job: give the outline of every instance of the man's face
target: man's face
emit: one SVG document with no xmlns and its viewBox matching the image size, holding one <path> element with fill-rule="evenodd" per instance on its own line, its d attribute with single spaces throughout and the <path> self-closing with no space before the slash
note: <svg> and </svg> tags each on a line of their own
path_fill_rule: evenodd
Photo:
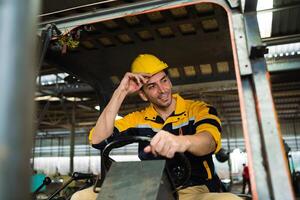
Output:
<svg viewBox="0 0 300 200">
<path fill-rule="evenodd" d="M 166 108 L 171 105 L 172 101 L 172 93 L 171 88 L 172 90 L 172 85 L 170 80 L 164 71 L 162 71 L 150 77 L 147 83 L 145 84 L 144 85 L 142 89 L 145 96 L 151 103 L 160 108 Z"/>
</svg>

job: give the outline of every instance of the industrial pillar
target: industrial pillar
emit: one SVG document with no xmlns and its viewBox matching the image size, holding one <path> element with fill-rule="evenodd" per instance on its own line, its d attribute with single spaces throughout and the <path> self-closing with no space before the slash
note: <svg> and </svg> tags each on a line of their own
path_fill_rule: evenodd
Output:
<svg viewBox="0 0 300 200">
<path fill-rule="evenodd" d="M 74 155 L 75 139 L 75 125 L 76 127 L 75 120 L 75 116 L 76 112 L 75 107 L 76 109 L 75 100 L 73 103 L 72 111 L 71 126 L 70 143 L 70 173 L 73 173 L 74 171 Z"/>
<path fill-rule="evenodd" d="M 0 0 L 0 22 L 1 26 L 0 33 L 0 90 L 1 92 L 0 105 L 0 196 L 1 200 L 29 199 L 29 190 L 30 160 L 34 128 L 33 127 L 34 105 L 34 98 L 36 55 L 36 18 L 39 8 L 39 1 L 29 0 Z"/>
<path fill-rule="evenodd" d="M 271 92 L 271 86 L 264 56 L 265 48 L 261 41 L 255 10 L 250 12 L 242 14 L 234 11 L 231 16 L 234 39 L 235 40 L 233 48 L 237 52 L 234 55 L 237 61 L 236 66 L 236 74 L 241 110 L 245 142 L 249 164 L 251 184 L 253 199 L 261 199 L 290 200 L 294 199 L 293 193 L 283 147 L 282 140 Z M 257 8 L 251 4 L 251 7 Z"/>
</svg>

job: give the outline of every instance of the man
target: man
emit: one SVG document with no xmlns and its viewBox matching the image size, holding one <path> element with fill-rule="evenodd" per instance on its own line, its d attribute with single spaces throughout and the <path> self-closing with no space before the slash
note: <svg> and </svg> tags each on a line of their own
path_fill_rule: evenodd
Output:
<svg viewBox="0 0 300 200">
<path fill-rule="evenodd" d="M 225 200 L 241 199 L 229 193 L 219 193 L 220 181 L 215 173 L 214 165 L 212 159 L 212 154 L 221 148 L 221 123 L 214 108 L 204 102 L 185 100 L 177 94 L 172 95 L 172 84 L 166 72 L 168 65 L 149 53 L 138 56 L 133 62 L 131 68 L 131 73 L 127 72 L 114 92 L 110 101 L 101 114 L 94 129 L 90 135 L 91 143 L 95 146 L 110 137 L 127 134 L 133 132 L 137 135 L 153 137 L 150 144 L 151 145 L 139 146 L 139 157 L 144 158 L 160 155 L 171 159 L 177 151 L 185 154 L 191 163 L 191 177 L 187 185 L 178 192 L 180 200 L 194 199 L 216 200 L 220 199 Z M 122 119 L 114 121 L 122 103 L 126 96 L 137 91 L 142 100 L 150 102 L 150 106 L 141 111 L 130 113 Z"/>
<path fill-rule="evenodd" d="M 243 165 L 243 171 L 242 175 L 243 179 L 243 185 L 242 194 L 245 194 L 245 190 L 247 185 L 248 185 L 248 194 L 251 194 L 251 188 L 250 179 L 248 166 L 246 166 L 245 162 Z"/>
</svg>

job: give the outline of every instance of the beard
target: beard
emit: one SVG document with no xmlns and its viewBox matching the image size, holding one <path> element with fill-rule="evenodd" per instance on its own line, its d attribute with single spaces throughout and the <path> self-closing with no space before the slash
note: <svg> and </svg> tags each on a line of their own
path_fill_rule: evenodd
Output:
<svg viewBox="0 0 300 200">
<path fill-rule="evenodd" d="M 167 92 L 160 94 L 156 97 L 155 98 L 151 97 L 149 98 L 148 96 L 149 101 L 156 107 L 160 109 L 165 109 L 169 107 L 172 103 L 172 95 L 170 90 L 169 92 Z"/>
</svg>

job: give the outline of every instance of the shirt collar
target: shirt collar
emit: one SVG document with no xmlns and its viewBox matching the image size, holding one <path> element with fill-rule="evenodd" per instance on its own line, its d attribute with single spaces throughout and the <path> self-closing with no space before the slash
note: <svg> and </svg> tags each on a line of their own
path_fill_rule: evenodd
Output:
<svg viewBox="0 0 300 200">
<path fill-rule="evenodd" d="M 179 115 L 184 113 L 186 110 L 186 104 L 184 99 L 178 94 L 174 94 L 173 97 L 174 98 L 176 99 L 176 102 L 175 115 Z"/>
<path fill-rule="evenodd" d="M 179 94 L 173 94 L 172 96 L 176 101 L 176 105 L 174 115 L 179 115 L 183 114 L 186 110 L 186 106 L 185 101 Z M 155 109 L 154 108 L 153 104 L 149 104 L 151 105 L 147 107 L 145 111 L 145 119 L 154 120 L 155 120 L 158 115 L 159 115 Z"/>
</svg>

